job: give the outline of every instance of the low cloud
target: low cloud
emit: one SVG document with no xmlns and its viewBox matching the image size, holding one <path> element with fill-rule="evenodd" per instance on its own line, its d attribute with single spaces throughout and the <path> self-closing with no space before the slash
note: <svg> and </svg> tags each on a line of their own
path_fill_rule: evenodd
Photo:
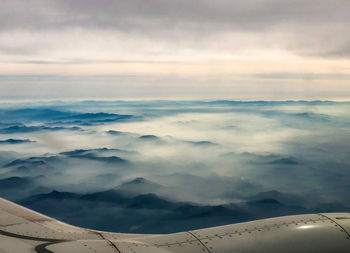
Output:
<svg viewBox="0 0 350 253">
<path fill-rule="evenodd" d="M 1 140 L 5 141 L 7 145 L 0 145 L 0 183 L 7 186 L 0 188 L 0 196 L 21 202 L 29 207 L 77 225 L 100 229 L 114 230 L 118 228 L 125 232 L 172 232 L 181 230 L 274 216 L 309 212 L 334 211 L 348 210 L 350 204 L 348 183 L 350 179 L 348 155 L 350 148 L 347 127 L 350 122 L 349 103 L 292 101 L 279 102 L 191 101 L 85 101 L 81 102 L 50 102 L 15 104 L 10 108 L 2 107 L 2 115 L 12 115 L 12 119 L 1 117 Z M 134 115 L 129 119 L 79 125 L 85 131 L 64 131 L 76 127 L 72 120 L 83 119 L 117 118 L 121 115 Z M 63 210 L 81 206 L 92 208 L 90 213 L 76 208 L 73 216 L 66 217 Z M 98 215 L 102 213 L 111 214 L 112 210 L 120 218 L 108 223 Z M 7 131 L 13 129 L 30 129 L 29 122 L 37 123 L 36 131 Z M 122 202 L 114 203 L 108 194 L 115 194 Z M 15 140 L 24 141 L 23 145 L 8 145 Z M 170 218 L 176 221 L 159 230 Z M 126 213 L 131 214 L 129 219 L 124 219 Z M 50 131 L 59 127 L 63 131 Z M 58 205 L 63 208 L 52 210 Z M 38 127 L 48 125 L 49 129 Z"/>
</svg>

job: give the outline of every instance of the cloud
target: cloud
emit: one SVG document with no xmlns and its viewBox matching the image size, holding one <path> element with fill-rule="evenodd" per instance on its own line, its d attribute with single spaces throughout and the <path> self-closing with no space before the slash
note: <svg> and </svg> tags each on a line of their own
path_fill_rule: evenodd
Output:
<svg viewBox="0 0 350 253">
<path fill-rule="evenodd" d="M 102 98 L 115 99 L 178 99 L 233 99 L 245 100 L 324 99 L 349 100 L 349 50 L 348 15 L 350 8 L 347 0 L 331 0 L 311 1 L 264 0 L 236 1 L 220 0 L 215 2 L 206 0 L 196 1 L 175 0 L 170 2 L 133 0 L 127 1 L 82 1 L 38 0 L 34 3 L 22 0 L 0 2 L 0 83 L 1 99 L 98 99 Z"/>
<path fill-rule="evenodd" d="M 295 214 L 305 212 L 346 211 L 350 202 L 349 195 L 350 165 L 348 160 L 349 142 L 348 125 L 350 124 L 349 103 L 340 103 L 328 101 L 255 101 L 247 102 L 218 100 L 220 101 L 96 101 L 16 103 L 1 105 L 1 114 L 10 117 L 0 117 L 1 129 L 31 128 L 34 121 L 38 124 L 36 130 L 3 132 L 4 140 L 34 140 L 38 142 L 29 149 L 27 145 L 0 145 L 0 181 L 7 185 L 12 182 L 12 186 L 0 188 L 0 195 L 15 200 L 25 199 L 29 201 L 33 195 L 33 202 L 28 202 L 28 206 L 78 225 L 85 225 L 97 229 L 118 229 L 137 232 L 168 232 L 280 215 Z M 63 131 L 74 126 L 66 122 L 79 119 L 96 120 L 117 117 L 121 115 L 133 115 L 131 119 L 84 125 L 84 131 Z M 28 187 L 16 188 L 14 184 L 29 180 Z M 76 208 L 71 216 L 65 216 L 66 209 Z M 61 131 L 49 131 L 41 126 L 51 128 L 65 128 Z M 175 221 L 165 226 L 169 220 Z M 89 212 L 82 210 L 83 205 Z"/>
<path fill-rule="evenodd" d="M 257 53 L 265 51 L 271 56 L 273 52 L 283 51 L 306 56 L 311 55 L 325 57 L 348 57 L 349 51 L 347 46 L 350 38 L 346 35 L 350 4 L 345 0 L 338 0 L 335 5 L 333 0 L 312 1 L 280 1 L 272 0 L 230 1 L 225 0 L 215 1 L 191 1 L 179 0 L 170 2 L 133 0 L 125 2 L 102 1 L 45 1 L 41 0 L 31 3 L 21 0 L 0 2 L 0 28 L 2 40 L 0 44 L 0 52 L 14 61 L 32 61 L 40 64 L 51 61 L 66 62 L 117 61 L 175 61 L 190 59 L 233 59 L 235 55 L 247 56 L 252 52 Z M 91 50 L 95 54 L 86 54 Z M 26 59 L 25 55 L 34 56 Z"/>
<path fill-rule="evenodd" d="M 72 26 L 91 26 L 101 28 L 110 27 L 119 28 L 132 28 L 146 26 L 152 26 L 153 29 L 158 26 L 166 27 L 168 25 L 194 24 L 206 26 L 211 23 L 221 24 L 224 30 L 226 24 L 236 28 L 244 27 L 259 28 L 284 22 L 289 23 L 297 22 L 312 23 L 318 23 L 326 21 L 343 22 L 348 20 L 347 10 L 349 6 L 347 1 L 339 1 L 335 4 L 329 0 L 318 2 L 313 1 L 305 2 L 300 0 L 291 2 L 285 0 L 281 1 L 269 0 L 254 0 L 249 2 L 220 0 L 214 3 L 210 1 L 190 1 L 180 0 L 171 2 L 134 0 L 126 2 L 98 1 L 49 1 L 38 1 L 34 3 L 28 3 L 24 1 L 17 0 L 2 2 L 2 10 L 6 15 L 2 15 L 3 19 L 11 22 L 2 22 L 3 28 L 46 28 Z M 21 15 L 25 9 L 27 15 Z M 157 22 L 162 19 L 163 23 Z"/>
</svg>

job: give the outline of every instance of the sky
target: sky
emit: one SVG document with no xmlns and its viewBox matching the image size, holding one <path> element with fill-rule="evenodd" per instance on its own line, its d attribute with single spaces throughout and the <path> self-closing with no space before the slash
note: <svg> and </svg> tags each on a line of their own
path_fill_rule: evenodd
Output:
<svg viewBox="0 0 350 253">
<path fill-rule="evenodd" d="M 349 22 L 350 2 L 346 0 L 238 0 L 234 1 L 224 0 L 211 1 L 207 0 L 174 0 L 170 1 L 152 0 L 133 0 L 123 1 L 101 0 L 2 0 L 0 4 L 0 99 L 6 100 L 49 99 L 187 99 L 280 100 L 350 100 L 350 47 Z"/>
</svg>

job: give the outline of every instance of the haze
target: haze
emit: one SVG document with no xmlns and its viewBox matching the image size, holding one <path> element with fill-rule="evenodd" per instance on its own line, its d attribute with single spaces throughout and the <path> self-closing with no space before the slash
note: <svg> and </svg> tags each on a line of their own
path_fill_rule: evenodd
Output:
<svg viewBox="0 0 350 253">
<path fill-rule="evenodd" d="M 299 99 L 345 100 L 349 100 L 350 56 L 349 14 L 350 4 L 347 0 L 323 0 L 297 1 L 280 0 L 194 1 L 180 0 L 173 1 L 145 0 L 115 1 L 109 0 L 35 0 L 31 1 L 15 0 L 5 0 L 0 3 L 0 95 L 2 99 L 12 100 L 45 99 L 191 99 L 275 100 Z"/>
</svg>

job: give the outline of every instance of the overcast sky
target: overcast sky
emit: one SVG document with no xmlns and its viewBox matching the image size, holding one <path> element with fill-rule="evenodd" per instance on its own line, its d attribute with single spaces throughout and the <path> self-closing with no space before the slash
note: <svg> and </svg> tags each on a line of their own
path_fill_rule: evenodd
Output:
<svg viewBox="0 0 350 253">
<path fill-rule="evenodd" d="M 1 0 L 0 6 L 0 99 L 133 99 L 137 98 L 192 99 L 233 99 L 248 100 L 317 99 L 350 100 L 350 0 L 344 0 L 190 0 L 114 0 Z"/>
</svg>

